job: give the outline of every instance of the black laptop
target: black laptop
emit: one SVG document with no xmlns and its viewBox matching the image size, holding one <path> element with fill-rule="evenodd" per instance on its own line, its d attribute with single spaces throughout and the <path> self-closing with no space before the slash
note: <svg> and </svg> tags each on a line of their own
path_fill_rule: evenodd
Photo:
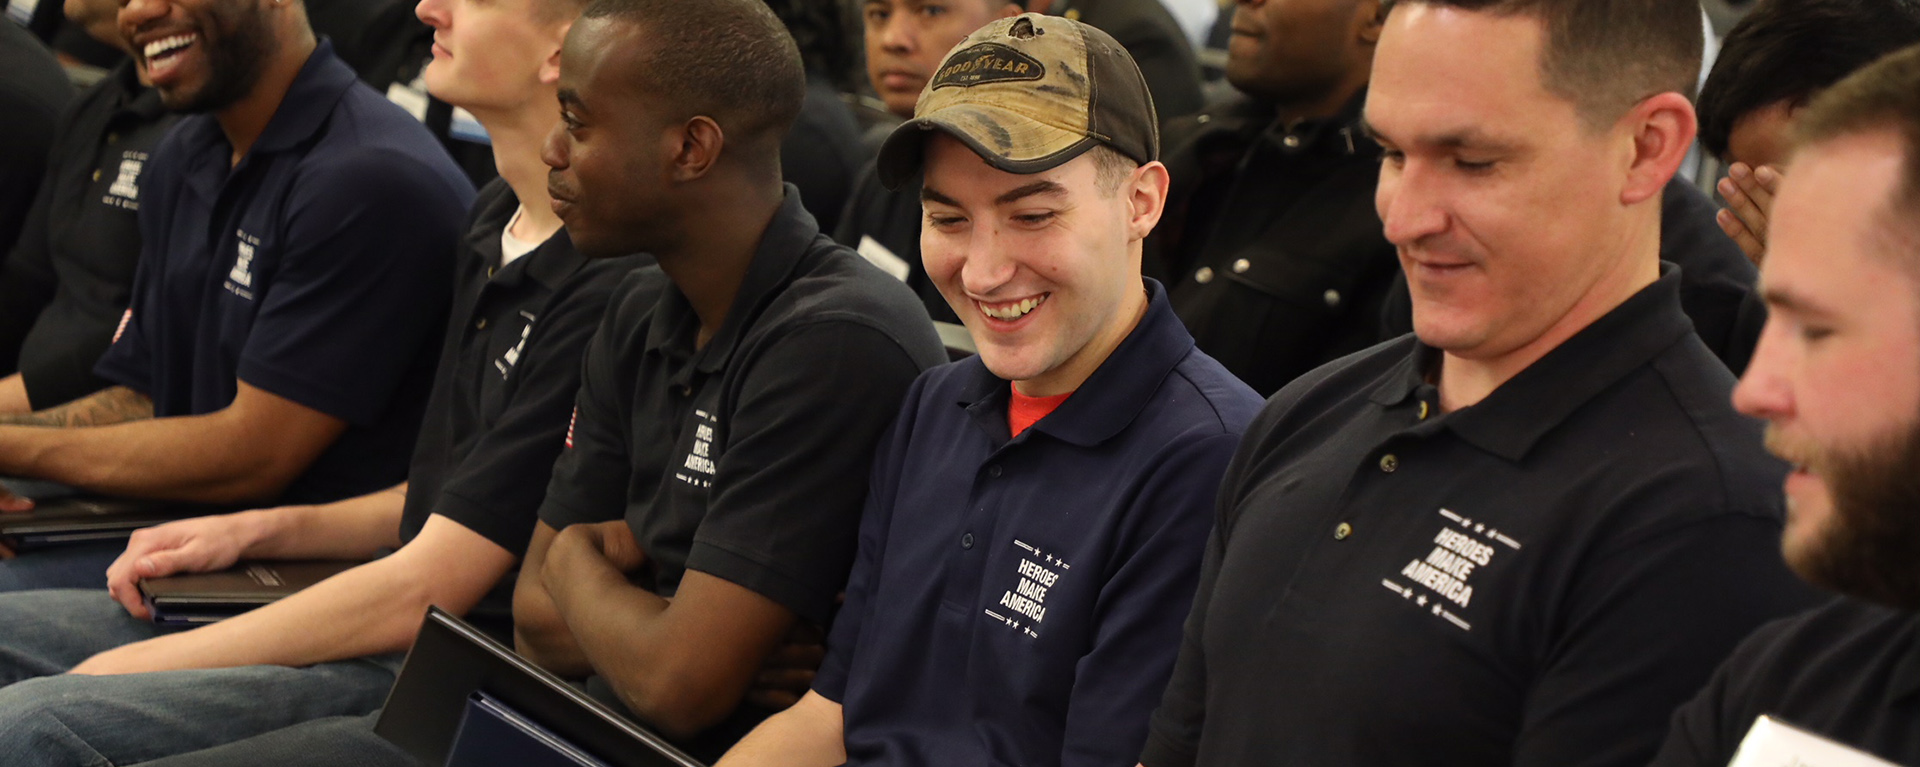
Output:
<svg viewBox="0 0 1920 767">
<path fill-rule="evenodd" d="M 705 767 L 656 735 L 542 669 L 469 624 L 435 607 L 430 608 L 419 634 L 388 697 L 374 732 L 429 765 L 447 764 L 457 738 L 466 740 L 477 723 L 468 709 L 509 710 L 513 715 L 504 718 L 528 724 L 547 738 L 592 760 L 581 764 L 604 764 L 610 767 Z"/>
<path fill-rule="evenodd" d="M 221 509 L 190 504 L 122 499 L 93 495 L 59 483 L 0 477 L 0 486 L 12 493 L 35 501 L 35 508 L 29 512 L 0 513 L 0 536 L 18 548 L 73 543 L 126 539 L 134 530 L 183 518 L 213 513 Z"/>
<path fill-rule="evenodd" d="M 140 581 L 139 587 L 155 623 L 170 625 L 195 625 L 215 622 L 271 603 L 360 564 L 363 560 L 287 560 L 283 561 L 243 561 L 224 571 L 184 574 Z"/>
</svg>

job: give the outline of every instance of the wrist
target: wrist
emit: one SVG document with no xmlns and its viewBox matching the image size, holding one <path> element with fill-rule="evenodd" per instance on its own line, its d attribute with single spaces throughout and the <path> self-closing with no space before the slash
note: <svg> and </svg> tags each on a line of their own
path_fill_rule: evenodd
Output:
<svg viewBox="0 0 1920 767">
<path fill-rule="evenodd" d="M 239 556 L 243 558 L 275 558 L 278 552 L 284 548 L 284 542 L 290 538 L 289 533 L 298 529 L 302 517 L 311 507 L 300 506 L 244 511 L 233 515 L 239 541 Z"/>
</svg>

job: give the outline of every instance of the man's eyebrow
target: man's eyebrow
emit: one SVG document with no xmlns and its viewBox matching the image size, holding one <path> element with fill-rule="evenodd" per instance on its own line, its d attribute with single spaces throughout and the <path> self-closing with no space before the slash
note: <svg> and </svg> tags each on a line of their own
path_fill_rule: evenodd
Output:
<svg viewBox="0 0 1920 767">
<path fill-rule="evenodd" d="M 1041 180 L 1017 188 L 1002 194 L 995 198 L 994 205 L 998 206 L 1008 204 L 1030 196 L 1041 195 L 1063 196 L 1067 193 L 1065 188 L 1057 182 L 1050 180 Z"/>
<path fill-rule="evenodd" d="M 1804 316 L 1822 317 L 1831 315 L 1832 313 L 1811 300 L 1788 289 L 1763 285 L 1761 290 L 1764 303 L 1771 309 Z"/>
<path fill-rule="evenodd" d="M 1477 129 L 1471 128 L 1462 128 L 1441 133 L 1417 137 L 1412 140 L 1413 145 L 1450 150 L 1466 148 L 1500 151 L 1510 150 L 1514 146 L 1513 142 L 1497 138 Z M 1384 136 L 1363 116 L 1360 121 L 1359 126 L 1363 134 L 1376 143 L 1385 144 L 1399 143 Z"/>
<path fill-rule="evenodd" d="M 961 207 L 958 202 L 928 186 L 923 185 L 920 196 L 923 202 L 932 202 L 952 207 Z"/>
<path fill-rule="evenodd" d="M 557 99 L 561 104 L 570 108 L 584 108 L 584 103 L 581 99 L 577 90 L 573 88 L 563 87 L 557 90 Z"/>
</svg>

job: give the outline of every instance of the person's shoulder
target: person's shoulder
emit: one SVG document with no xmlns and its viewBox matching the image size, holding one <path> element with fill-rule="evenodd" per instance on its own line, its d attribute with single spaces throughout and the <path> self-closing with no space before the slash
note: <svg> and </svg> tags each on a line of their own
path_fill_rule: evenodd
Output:
<svg viewBox="0 0 1920 767">
<path fill-rule="evenodd" d="M 1635 417 L 1645 419 L 1650 427 L 1662 428 L 1654 419 L 1670 419 L 1661 432 L 1670 436 L 1656 447 L 1665 454 L 1662 459 L 1677 471 L 1697 469 L 1681 480 L 1689 494 L 1701 495 L 1696 511 L 1753 514 L 1776 518 L 1782 513 L 1778 488 L 1787 467 L 1764 448 L 1764 424 L 1736 411 L 1729 400 L 1736 381 L 1727 367 L 1691 332 L 1652 361 L 1651 370 L 1660 382 L 1659 394 L 1668 399 L 1668 407 L 1644 407 Z"/>
<path fill-rule="evenodd" d="M 326 118 L 326 126 L 319 138 L 307 149 L 300 165 L 304 176 L 351 182 L 368 188 L 398 183 L 408 188 L 439 187 L 463 191 L 462 197 L 471 198 L 472 186 L 436 138 L 412 115 L 373 91 L 365 83 L 355 81 L 345 91 Z"/>
<path fill-rule="evenodd" d="M 1240 91 L 1231 90 L 1209 102 L 1194 114 L 1179 116 L 1166 120 L 1162 127 L 1163 155 L 1172 156 L 1181 148 L 1201 137 L 1213 133 L 1239 130 L 1248 122 L 1258 120 L 1262 112 L 1271 112 L 1270 108 L 1264 109 L 1255 101 Z"/>
<path fill-rule="evenodd" d="M 852 324 L 874 328 L 903 346 L 941 348 L 926 310 L 912 290 L 860 257 L 854 250 L 822 234 L 814 238 L 782 293 L 773 301 L 764 317 L 773 325 L 790 326 L 826 324 Z"/>
<path fill-rule="evenodd" d="M 1242 434 L 1265 405 L 1265 399 L 1216 360 L 1195 346 L 1173 368 L 1168 383 L 1156 395 L 1155 408 L 1165 410 L 1200 427 L 1203 434 Z"/>
<path fill-rule="evenodd" d="M 1247 444 L 1259 450 L 1269 449 L 1304 431 L 1306 426 L 1320 419 L 1347 419 L 1391 376 L 1401 375 L 1403 366 L 1411 366 L 1418 343 L 1414 334 L 1406 334 L 1326 363 L 1296 378 L 1273 395 L 1246 429 Z"/>
<path fill-rule="evenodd" d="M 1880 678 L 1891 673 L 1905 658 L 1920 631 L 1920 621 L 1914 614 L 1839 596 L 1819 607 L 1766 624 L 1749 635 L 1726 661 L 1724 672 L 1733 683 L 1727 693 L 1739 699 L 1724 701 L 1729 711 L 1747 710 L 1755 714 L 1794 705 L 1794 701 L 1834 701 L 1832 690 L 1857 688 L 1867 677 Z"/>
</svg>

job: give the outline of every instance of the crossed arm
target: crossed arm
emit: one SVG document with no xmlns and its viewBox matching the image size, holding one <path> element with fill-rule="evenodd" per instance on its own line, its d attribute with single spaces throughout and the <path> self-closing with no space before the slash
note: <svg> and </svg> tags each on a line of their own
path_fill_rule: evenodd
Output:
<svg viewBox="0 0 1920 767">
<path fill-rule="evenodd" d="M 234 401 L 224 409 L 202 415 L 155 418 L 150 398 L 125 387 L 114 387 L 73 402 L 39 412 L 0 416 L 0 474 L 50 479 L 101 493 L 204 503 L 253 503 L 275 497 L 347 429 L 344 421 L 240 381 Z"/>
<path fill-rule="evenodd" d="M 647 563 L 624 519 L 595 524 L 575 524 L 558 531 L 542 521 L 536 529 L 515 590 L 514 609 L 517 650 L 531 660 L 559 674 L 577 676 L 596 673 L 605 678 L 630 710 L 670 736 L 687 737 L 721 721 L 738 706 L 765 660 L 796 620 L 793 612 L 755 591 L 699 571 L 687 570 L 672 601 L 631 583 L 627 577 Z"/>
</svg>

